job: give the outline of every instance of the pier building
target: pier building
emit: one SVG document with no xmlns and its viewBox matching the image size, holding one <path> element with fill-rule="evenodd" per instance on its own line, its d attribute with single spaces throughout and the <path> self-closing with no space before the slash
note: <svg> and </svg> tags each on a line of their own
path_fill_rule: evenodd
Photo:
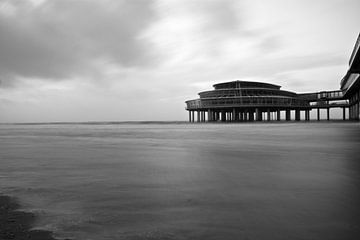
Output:
<svg viewBox="0 0 360 240">
<path fill-rule="evenodd" d="M 196 122 L 211 121 L 245 121 L 280 120 L 281 116 L 281 111 L 285 111 L 285 119 L 290 121 L 291 111 L 295 111 L 295 119 L 300 121 L 300 112 L 304 110 L 306 120 L 309 120 L 309 112 L 311 108 L 309 101 L 305 98 L 293 92 L 281 90 L 281 86 L 268 83 L 243 81 L 238 80 L 236 81 L 226 82 L 213 85 L 214 90 L 206 91 L 199 93 L 200 98 L 192 100 L 186 101 L 186 108 L 189 112 L 189 122 Z"/>
<path fill-rule="evenodd" d="M 213 85 L 214 89 L 198 93 L 200 98 L 186 101 L 186 109 L 189 114 L 189 122 L 238 121 L 267 121 L 274 120 L 278 121 L 283 120 L 290 121 L 293 115 L 294 120 L 300 121 L 302 116 L 305 121 L 310 121 L 310 110 L 317 109 L 317 121 L 321 120 L 320 109 L 326 109 L 326 120 L 330 120 L 330 110 L 334 108 L 342 108 L 342 117 L 345 121 L 347 115 L 349 120 L 360 120 L 360 55 L 359 51 L 360 45 L 360 33 L 359 35 L 349 61 L 349 68 L 346 74 L 341 81 L 340 86 L 340 90 L 326 91 L 307 93 L 297 93 L 280 89 L 282 87 L 277 85 L 263 82 L 235 81 L 220 83 Z"/>
<path fill-rule="evenodd" d="M 360 55 L 359 51 L 360 45 L 360 34 L 359 34 L 353 50 L 349 62 L 349 66 L 348 70 L 346 74 L 341 81 L 341 89 L 343 93 L 345 98 L 349 100 L 349 118 L 352 120 L 360 120 L 360 106 L 359 102 L 360 96 Z"/>
</svg>

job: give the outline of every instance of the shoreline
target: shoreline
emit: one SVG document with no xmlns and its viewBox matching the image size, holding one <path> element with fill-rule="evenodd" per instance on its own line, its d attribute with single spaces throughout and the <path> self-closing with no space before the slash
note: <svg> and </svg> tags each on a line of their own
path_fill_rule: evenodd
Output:
<svg viewBox="0 0 360 240">
<path fill-rule="evenodd" d="M 44 240 L 58 240 L 52 236 L 52 232 L 43 230 L 32 230 L 33 225 L 36 219 L 35 214 L 18 210 L 20 206 L 15 198 L 8 196 L 0 195 L 0 239 L 8 240 L 12 239 L 21 240 L 29 239 Z"/>
</svg>

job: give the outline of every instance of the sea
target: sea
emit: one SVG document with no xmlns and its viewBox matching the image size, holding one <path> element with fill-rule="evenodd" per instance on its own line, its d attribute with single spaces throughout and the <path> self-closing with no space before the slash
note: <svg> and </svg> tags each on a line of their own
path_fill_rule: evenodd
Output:
<svg viewBox="0 0 360 240">
<path fill-rule="evenodd" d="M 33 228 L 51 230 L 58 239 L 91 240 L 144 239 L 185 240 L 189 239 L 210 240 L 261 240 L 360 239 L 360 124 L 353 122 L 322 122 L 217 123 L 150 122 L 104 123 L 0 124 L 0 195 L 7 195 L 18 199 L 24 211 L 32 212 L 38 217 Z"/>
</svg>

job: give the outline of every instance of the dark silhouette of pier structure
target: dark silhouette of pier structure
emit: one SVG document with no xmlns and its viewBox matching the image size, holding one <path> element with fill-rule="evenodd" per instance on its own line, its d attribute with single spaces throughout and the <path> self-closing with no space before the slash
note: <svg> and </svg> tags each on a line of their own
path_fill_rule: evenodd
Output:
<svg viewBox="0 0 360 240">
<path fill-rule="evenodd" d="M 360 91 L 360 56 L 359 52 L 360 38 L 360 33 L 351 56 L 349 63 L 349 69 L 340 84 L 340 90 L 315 92 L 309 93 L 298 93 L 282 90 L 280 86 L 268 83 L 261 82 L 237 81 L 226 82 L 213 85 L 214 89 L 209 91 L 199 92 L 200 98 L 186 101 L 186 109 L 189 113 L 189 122 L 215 122 L 220 121 L 225 122 L 229 121 L 233 122 L 252 121 L 269 121 L 273 120 L 277 121 L 284 120 L 289 121 L 293 119 L 297 121 L 303 120 L 310 121 L 310 110 L 317 110 L 317 116 L 316 120 L 320 121 L 321 117 L 320 110 L 326 109 L 326 120 L 330 120 L 330 110 L 334 108 L 342 108 L 342 119 L 347 121 L 346 117 L 348 114 L 348 120 L 359 120 L 360 111 L 359 107 Z"/>
</svg>

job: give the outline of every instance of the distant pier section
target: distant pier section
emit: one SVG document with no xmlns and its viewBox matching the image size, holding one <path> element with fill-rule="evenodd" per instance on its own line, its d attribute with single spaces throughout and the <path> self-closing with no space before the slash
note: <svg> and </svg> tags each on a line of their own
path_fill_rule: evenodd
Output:
<svg viewBox="0 0 360 240">
<path fill-rule="evenodd" d="M 294 92 L 282 90 L 280 86 L 263 82 L 237 81 L 226 82 L 213 85 L 214 89 L 209 91 L 199 92 L 199 99 L 190 100 L 186 101 L 186 109 L 189 114 L 189 122 L 215 122 L 220 121 L 225 122 L 260 121 L 301 120 L 310 121 L 310 111 L 314 109 L 317 111 L 317 115 L 316 120 L 321 120 L 320 109 L 326 109 L 326 120 L 330 120 L 330 110 L 333 108 L 342 108 L 342 119 L 346 121 L 346 114 L 349 120 L 359 120 L 360 116 L 359 100 L 360 98 L 360 56 L 359 51 L 360 39 L 359 35 L 349 62 L 349 69 L 341 82 L 339 90 L 308 93 L 303 93 L 299 94 Z"/>
</svg>

